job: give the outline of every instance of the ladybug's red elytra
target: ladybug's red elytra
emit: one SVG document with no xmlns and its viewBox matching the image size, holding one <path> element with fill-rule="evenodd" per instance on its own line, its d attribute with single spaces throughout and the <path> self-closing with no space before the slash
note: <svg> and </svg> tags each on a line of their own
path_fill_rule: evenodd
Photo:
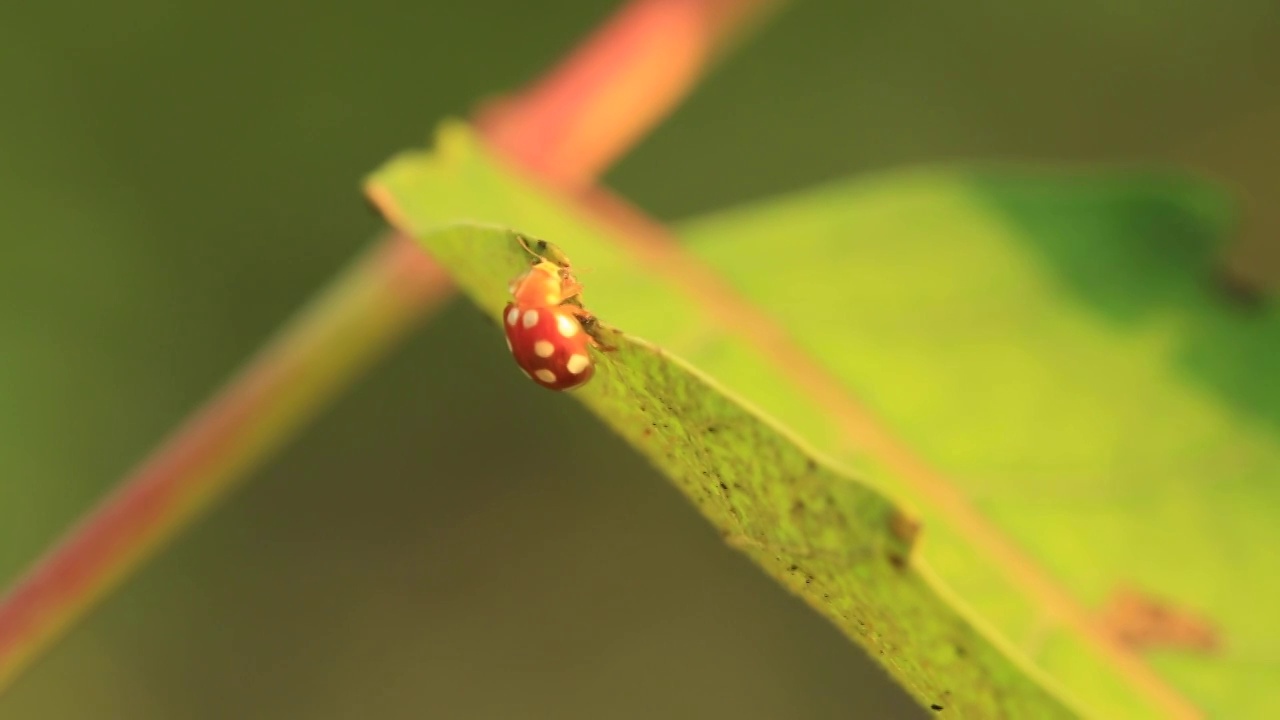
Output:
<svg viewBox="0 0 1280 720">
<path fill-rule="evenodd" d="M 557 250 L 555 256 L 562 261 L 556 263 L 530 248 L 523 238 L 519 238 L 521 244 L 535 259 L 531 267 L 511 281 L 509 288 L 513 299 L 504 307 L 503 324 L 509 348 L 517 364 L 528 377 L 543 387 L 554 390 L 567 390 L 582 386 L 593 377 L 594 367 L 589 348 L 599 345 L 586 328 L 594 325 L 594 319 L 580 304 L 581 286 L 573 276 L 568 263 Z M 539 249 L 546 249 L 547 243 L 538 241 Z"/>
<path fill-rule="evenodd" d="M 567 390 L 585 384 L 594 375 L 594 368 L 589 352 L 591 341 L 574 312 L 567 307 L 559 305 L 532 307 L 509 302 L 504 313 L 504 325 L 510 350 L 520 368 L 536 383 L 551 390 Z"/>
</svg>

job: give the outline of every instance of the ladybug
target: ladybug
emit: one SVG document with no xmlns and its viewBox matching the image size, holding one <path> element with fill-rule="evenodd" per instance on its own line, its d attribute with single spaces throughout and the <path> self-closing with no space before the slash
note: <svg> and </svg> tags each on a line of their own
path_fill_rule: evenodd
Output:
<svg viewBox="0 0 1280 720">
<path fill-rule="evenodd" d="M 554 390 L 568 390 L 585 384 L 594 375 L 594 368 L 589 352 L 591 340 L 574 310 L 558 305 L 529 306 L 511 302 L 504 309 L 504 326 L 509 348 L 517 364 L 530 379 L 546 388 Z"/>
<path fill-rule="evenodd" d="M 581 287 L 572 274 L 567 262 L 559 263 L 547 260 L 544 255 L 535 252 L 520 238 L 521 245 L 536 258 L 532 266 L 509 284 L 512 299 L 503 310 L 503 324 L 509 350 L 520 368 L 533 381 L 546 388 L 561 391 L 582 386 L 592 378 L 595 368 L 588 348 L 597 345 L 588 328 L 594 328 L 594 318 L 578 304 Z M 538 242 L 540 249 L 546 247 L 546 242 Z"/>
</svg>

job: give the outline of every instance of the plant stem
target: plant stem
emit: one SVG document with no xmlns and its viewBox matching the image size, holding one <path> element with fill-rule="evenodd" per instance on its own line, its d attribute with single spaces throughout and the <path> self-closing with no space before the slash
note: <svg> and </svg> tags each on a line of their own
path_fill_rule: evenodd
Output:
<svg viewBox="0 0 1280 720">
<path fill-rule="evenodd" d="M 475 123 L 495 155 L 532 174 L 539 182 L 568 190 L 584 189 L 677 106 L 728 47 L 782 4 L 780 0 L 635 0 L 624 6 L 561 63 L 524 91 L 481 108 Z"/>
<path fill-rule="evenodd" d="M 100 599 L 174 535 L 220 499 L 414 325 L 453 294 L 449 277 L 406 238 L 391 234 L 345 272 L 201 410 L 197 412 L 56 544 L 0 600 L 0 692 Z M 760 19 L 776 0 L 632 0 L 544 79 L 510 100 L 481 109 L 480 124 L 488 142 L 510 161 L 548 184 L 589 183 L 667 114 L 681 100 L 719 52 L 752 21 Z M 659 62 L 669 52 L 679 60 Z"/>
<path fill-rule="evenodd" d="M 0 603 L 0 689 L 6 687 L 37 652 L 52 643 L 78 617 L 181 528 L 206 509 L 286 441 L 332 397 L 391 346 L 417 320 L 449 298 L 452 288 L 446 274 L 408 239 L 394 235 L 378 243 L 280 332 L 208 405 L 192 417 L 90 513 L 23 578 Z"/>
</svg>

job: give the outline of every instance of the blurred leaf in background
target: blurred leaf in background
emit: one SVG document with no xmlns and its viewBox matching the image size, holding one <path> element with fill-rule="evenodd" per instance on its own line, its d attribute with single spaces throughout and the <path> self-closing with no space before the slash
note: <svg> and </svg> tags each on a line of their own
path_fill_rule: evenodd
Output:
<svg viewBox="0 0 1280 720">
<path fill-rule="evenodd" d="M 470 307 L 458 304 L 358 387 L 243 494 L 161 557 L 0 701 L 0 715 L 22 717 L 319 717 L 448 715 L 846 717 L 851 707 L 876 718 L 920 714 L 850 645 L 730 552 L 639 459 L 574 405 L 527 386 Z M 596 23 L 609 8 L 592 3 L 314 3 L 303 12 L 281 5 L 176 6 L 129 0 L 108 5 L 9 5 L 0 10 L 0 212 L 6 236 L 0 243 L 0 405 L 0 574 L 12 576 L 235 367 L 379 226 L 358 201 L 358 178 L 396 149 L 418 143 L 429 125 L 494 90 L 518 85 Z M 663 217 L 686 215 L 873 168 L 958 157 L 1190 160 L 1243 190 L 1250 267 L 1270 267 L 1277 210 L 1257 200 L 1275 193 L 1273 119 L 1280 101 L 1279 9 L 1271 2 L 1126 5 L 1055 3 L 1029 7 L 813 2 L 798 3 L 613 174 L 614 185 Z M 1241 383 L 1216 353 L 1187 377 Z M 571 434 L 584 455 L 582 468 L 558 463 L 557 443 Z M 598 460 L 618 469 L 607 484 L 587 468 Z M 1205 386 L 1211 397 L 1246 397 L 1250 384 L 1237 392 Z M 520 442 L 501 456 L 490 451 L 495 438 Z"/>
</svg>

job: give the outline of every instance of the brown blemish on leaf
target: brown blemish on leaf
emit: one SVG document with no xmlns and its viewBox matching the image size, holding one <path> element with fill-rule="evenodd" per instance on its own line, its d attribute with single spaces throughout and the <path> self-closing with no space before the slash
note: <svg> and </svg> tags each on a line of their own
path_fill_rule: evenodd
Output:
<svg viewBox="0 0 1280 720">
<path fill-rule="evenodd" d="M 918 518 L 908 515 L 903 510 L 896 510 L 890 520 L 890 528 L 894 535 L 910 548 L 914 546 L 922 526 Z"/>
<path fill-rule="evenodd" d="M 901 542 L 900 546 L 890 548 L 887 554 L 888 561 L 896 568 L 901 570 L 906 567 L 920 532 L 921 524 L 918 519 L 907 514 L 902 509 L 896 509 L 892 514 L 889 520 L 889 528 L 894 537 Z"/>
<path fill-rule="evenodd" d="M 1219 631 L 1211 621 L 1189 609 L 1129 586 L 1121 586 L 1114 590 L 1101 615 L 1101 622 L 1121 642 L 1138 651 L 1159 648 L 1184 650 L 1202 653 L 1212 653 L 1220 648 L 1222 641 Z"/>
<path fill-rule="evenodd" d="M 1269 283 L 1260 277 L 1254 277 L 1250 269 L 1227 265 L 1218 269 L 1214 279 L 1217 291 L 1231 304 L 1247 312 L 1258 312 L 1266 306 L 1275 283 Z"/>
</svg>

